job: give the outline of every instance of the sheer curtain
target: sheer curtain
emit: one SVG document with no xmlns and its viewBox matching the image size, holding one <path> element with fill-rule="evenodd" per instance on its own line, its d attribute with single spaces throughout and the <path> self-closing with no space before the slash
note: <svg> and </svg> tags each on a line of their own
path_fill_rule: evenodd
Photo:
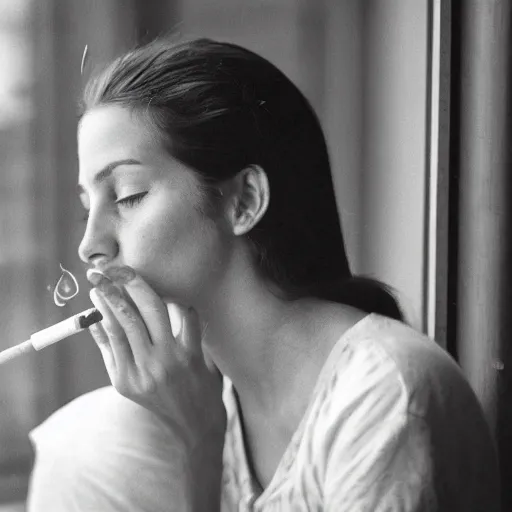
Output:
<svg viewBox="0 0 512 512">
<path fill-rule="evenodd" d="M 503 510 L 512 510 L 512 395 L 512 354 L 510 338 L 512 329 L 512 221 L 510 205 L 512 190 L 512 1 L 483 0 L 459 1 L 453 0 L 452 58 L 451 181 L 454 216 L 451 230 L 454 249 L 452 256 L 451 293 L 455 307 L 451 318 L 456 356 L 482 402 L 498 442 L 502 473 Z"/>
<path fill-rule="evenodd" d="M 39 214 L 39 198 L 34 187 L 34 173 L 36 166 L 32 149 L 32 132 L 35 109 L 33 98 L 34 78 L 30 20 L 32 5 L 30 0 L 2 0 L 0 4 L 0 65 L 3 72 L 0 82 L 0 324 L 0 350 L 23 341 L 40 325 L 40 311 L 37 304 L 47 301 L 48 292 L 42 284 L 49 280 L 42 263 L 47 259 L 46 247 L 39 244 L 40 237 L 37 232 L 36 219 Z M 27 436 L 28 431 L 38 418 L 40 400 L 52 396 L 53 386 L 50 365 L 43 369 L 44 362 L 29 356 L 0 367 L 0 501 L 22 495 L 25 488 L 32 455 Z"/>
<path fill-rule="evenodd" d="M 0 0 L 0 187 L 0 350 L 24 341 L 34 332 L 61 320 L 90 306 L 83 269 L 76 252 L 83 227 L 76 194 L 77 169 L 76 152 L 76 104 L 82 84 L 80 66 L 84 45 L 89 45 L 91 65 L 98 65 L 135 42 L 134 8 L 131 2 L 122 0 L 107 0 L 100 2 L 84 2 L 80 0 Z M 81 334 L 40 352 L 20 358 L 0 366 L 0 503 L 24 499 L 33 457 L 27 433 L 64 403 L 85 392 L 108 383 L 100 355 L 89 336 Z M 69 305 L 60 309 L 53 302 L 52 291 L 60 275 L 59 262 L 78 276 L 83 292 Z"/>
</svg>

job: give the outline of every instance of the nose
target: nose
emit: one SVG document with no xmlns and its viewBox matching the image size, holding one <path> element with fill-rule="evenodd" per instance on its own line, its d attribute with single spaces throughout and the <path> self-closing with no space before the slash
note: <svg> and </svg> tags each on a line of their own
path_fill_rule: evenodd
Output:
<svg viewBox="0 0 512 512">
<path fill-rule="evenodd" d="M 87 223 L 85 232 L 78 248 L 78 254 L 80 258 L 84 263 L 91 264 L 98 260 L 109 262 L 115 259 L 119 251 L 119 247 L 113 223 L 108 220 L 107 216 L 102 216 L 91 211 Z"/>
</svg>

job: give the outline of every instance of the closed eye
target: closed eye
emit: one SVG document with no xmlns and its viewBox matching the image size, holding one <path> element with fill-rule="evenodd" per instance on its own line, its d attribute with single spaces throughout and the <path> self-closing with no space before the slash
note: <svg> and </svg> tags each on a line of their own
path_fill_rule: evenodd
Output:
<svg viewBox="0 0 512 512">
<path fill-rule="evenodd" d="M 116 204 L 125 207 L 132 207 L 141 202 L 143 198 L 147 195 L 147 192 L 143 192 L 141 193 L 140 193 L 124 197 L 115 201 Z"/>
<path fill-rule="evenodd" d="M 116 201 L 115 200 L 115 204 L 120 205 L 124 207 L 130 208 L 141 202 L 143 198 L 147 195 L 147 192 L 140 192 L 142 193 L 135 194 L 121 198 Z M 85 212 L 81 220 L 82 222 L 87 223 L 89 216 L 89 210 L 85 208 Z"/>
</svg>

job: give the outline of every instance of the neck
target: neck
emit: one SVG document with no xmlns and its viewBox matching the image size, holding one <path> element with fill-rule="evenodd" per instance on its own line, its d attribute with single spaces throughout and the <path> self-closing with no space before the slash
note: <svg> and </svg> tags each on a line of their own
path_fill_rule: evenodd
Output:
<svg viewBox="0 0 512 512">
<path fill-rule="evenodd" d="M 278 296 L 257 276 L 246 267 L 239 275 L 226 280 L 208 304 L 199 311 L 205 329 L 204 346 L 220 371 L 232 381 L 242 404 L 248 404 L 251 410 L 258 410 L 262 412 L 303 410 L 303 401 L 308 399 L 320 368 L 341 331 L 339 316 L 342 306 L 313 299 L 289 301 Z"/>
</svg>

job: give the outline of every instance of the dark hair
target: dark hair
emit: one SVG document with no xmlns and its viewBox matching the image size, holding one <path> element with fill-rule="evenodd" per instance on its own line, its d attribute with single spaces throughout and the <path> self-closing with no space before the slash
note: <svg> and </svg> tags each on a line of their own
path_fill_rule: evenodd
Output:
<svg viewBox="0 0 512 512">
<path fill-rule="evenodd" d="M 257 54 L 233 44 L 201 39 L 182 42 L 157 39 L 118 58 L 88 83 L 83 97 L 82 114 L 99 105 L 119 104 L 147 117 L 156 129 L 170 154 L 194 170 L 210 190 L 250 165 L 260 165 L 268 176 L 271 196 L 267 212 L 247 236 L 254 249 L 258 265 L 263 275 L 292 296 L 313 296 L 352 305 L 364 310 L 402 319 L 400 308 L 387 287 L 376 281 L 352 276 L 346 255 L 335 197 L 326 142 L 317 117 L 308 101 L 295 85 L 275 66 Z"/>
</svg>

